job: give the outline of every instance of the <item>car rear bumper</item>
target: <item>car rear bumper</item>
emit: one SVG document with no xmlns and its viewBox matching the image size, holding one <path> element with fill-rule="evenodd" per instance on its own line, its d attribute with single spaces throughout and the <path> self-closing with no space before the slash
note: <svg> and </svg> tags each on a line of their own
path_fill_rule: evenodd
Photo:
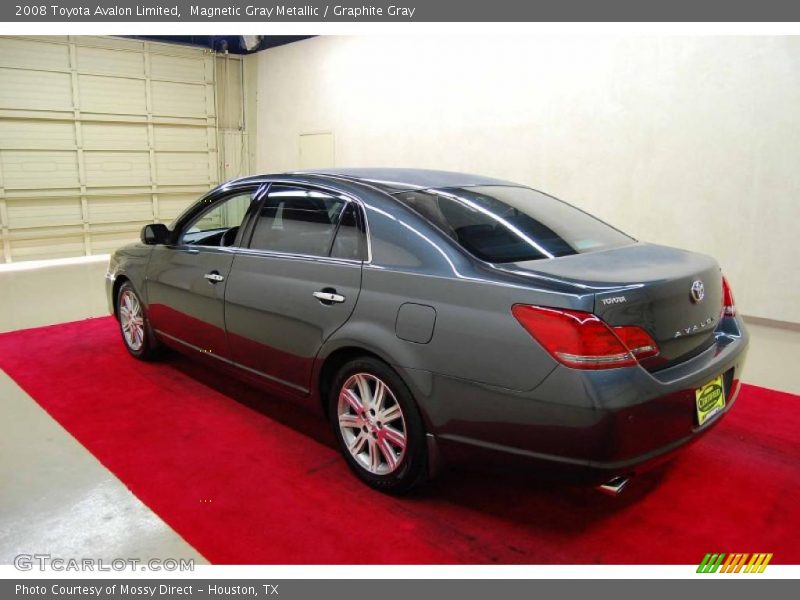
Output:
<svg viewBox="0 0 800 600">
<path fill-rule="evenodd" d="M 559 365 L 534 391 L 518 392 L 416 371 L 408 373 L 431 433 L 445 462 L 532 463 L 587 475 L 594 481 L 603 481 L 616 475 L 628 475 L 645 470 L 669 458 L 672 454 L 712 429 L 734 405 L 739 394 L 741 373 L 748 345 L 748 334 L 739 318 L 725 318 L 717 334 L 714 345 L 688 361 L 653 374 L 638 366 L 600 371 L 579 371 Z M 695 390 L 722 374 L 727 404 L 723 410 L 701 426 L 697 422 Z"/>
</svg>

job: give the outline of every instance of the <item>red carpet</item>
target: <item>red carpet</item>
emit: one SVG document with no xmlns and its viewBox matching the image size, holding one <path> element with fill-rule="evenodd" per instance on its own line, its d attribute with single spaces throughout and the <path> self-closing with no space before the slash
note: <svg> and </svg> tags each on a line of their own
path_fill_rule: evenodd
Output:
<svg viewBox="0 0 800 600">
<path fill-rule="evenodd" d="M 533 480 L 529 475 L 498 476 L 485 472 L 450 471 L 413 498 L 391 499 L 365 488 L 351 475 L 335 450 L 326 424 L 238 383 L 222 383 L 220 375 L 175 354 L 157 364 L 143 364 L 129 357 L 121 344 L 114 320 L 105 318 L 0 335 L 0 366 L 67 430 L 174 529 L 213 563 L 698 563 L 707 552 L 773 552 L 775 564 L 800 563 L 800 397 L 746 385 L 736 407 L 716 429 L 664 468 L 641 477 L 618 499 L 607 498 L 589 489 Z"/>
</svg>

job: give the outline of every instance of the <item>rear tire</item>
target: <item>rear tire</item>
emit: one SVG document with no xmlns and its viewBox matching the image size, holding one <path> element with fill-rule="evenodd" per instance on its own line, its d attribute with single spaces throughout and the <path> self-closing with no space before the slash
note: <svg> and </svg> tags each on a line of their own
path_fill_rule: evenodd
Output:
<svg viewBox="0 0 800 600">
<path fill-rule="evenodd" d="M 341 367 L 334 378 L 328 400 L 329 413 L 333 429 L 342 454 L 353 472 L 366 484 L 382 492 L 398 495 L 403 494 L 425 481 L 427 474 L 427 448 L 423 421 L 410 391 L 396 372 L 383 362 L 371 357 L 363 357 L 350 361 Z"/>
<path fill-rule="evenodd" d="M 130 354 L 140 360 L 148 361 L 156 359 L 161 353 L 162 347 L 153 334 L 142 302 L 132 285 L 126 281 L 121 286 L 118 292 L 116 301 L 117 305 L 117 314 L 123 343 Z"/>
</svg>

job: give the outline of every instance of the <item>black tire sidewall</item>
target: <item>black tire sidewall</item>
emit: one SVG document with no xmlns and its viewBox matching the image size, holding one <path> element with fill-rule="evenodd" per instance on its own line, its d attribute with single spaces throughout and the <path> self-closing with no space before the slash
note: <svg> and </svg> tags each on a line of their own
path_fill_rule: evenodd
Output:
<svg viewBox="0 0 800 600">
<path fill-rule="evenodd" d="M 348 362 L 340 368 L 333 380 L 328 399 L 328 412 L 337 442 L 344 457 L 353 472 L 363 481 L 375 489 L 392 494 L 404 494 L 423 481 L 427 473 L 427 452 L 425 428 L 419 411 L 411 393 L 401 377 L 390 367 L 382 361 L 369 357 L 363 357 Z M 345 444 L 338 422 L 338 396 L 343 385 L 350 376 L 360 372 L 372 374 L 384 381 L 390 388 L 402 410 L 405 423 L 407 444 L 406 451 L 400 466 L 394 471 L 386 475 L 375 475 L 364 469 L 350 453 Z"/>
</svg>

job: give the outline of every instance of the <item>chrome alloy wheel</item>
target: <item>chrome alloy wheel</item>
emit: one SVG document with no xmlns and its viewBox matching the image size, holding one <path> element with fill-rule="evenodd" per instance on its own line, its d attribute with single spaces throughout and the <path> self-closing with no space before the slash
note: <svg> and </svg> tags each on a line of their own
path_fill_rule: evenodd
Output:
<svg viewBox="0 0 800 600">
<path fill-rule="evenodd" d="M 134 293 L 127 289 L 121 293 L 119 304 L 119 312 L 120 322 L 124 339 L 129 348 L 136 352 L 140 350 L 144 342 L 144 318 L 140 302 Z"/>
<path fill-rule="evenodd" d="M 346 380 L 340 391 L 338 399 L 338 422 L 346 446 L 353 457 L 367 471 L 376 475 L 386 475 L 395 471 L 401 463 L 406 453 L 406 427 L 402 409 L 391 389 L 380 378 L 368 373 L 356 373 Z"/>
</svg>

